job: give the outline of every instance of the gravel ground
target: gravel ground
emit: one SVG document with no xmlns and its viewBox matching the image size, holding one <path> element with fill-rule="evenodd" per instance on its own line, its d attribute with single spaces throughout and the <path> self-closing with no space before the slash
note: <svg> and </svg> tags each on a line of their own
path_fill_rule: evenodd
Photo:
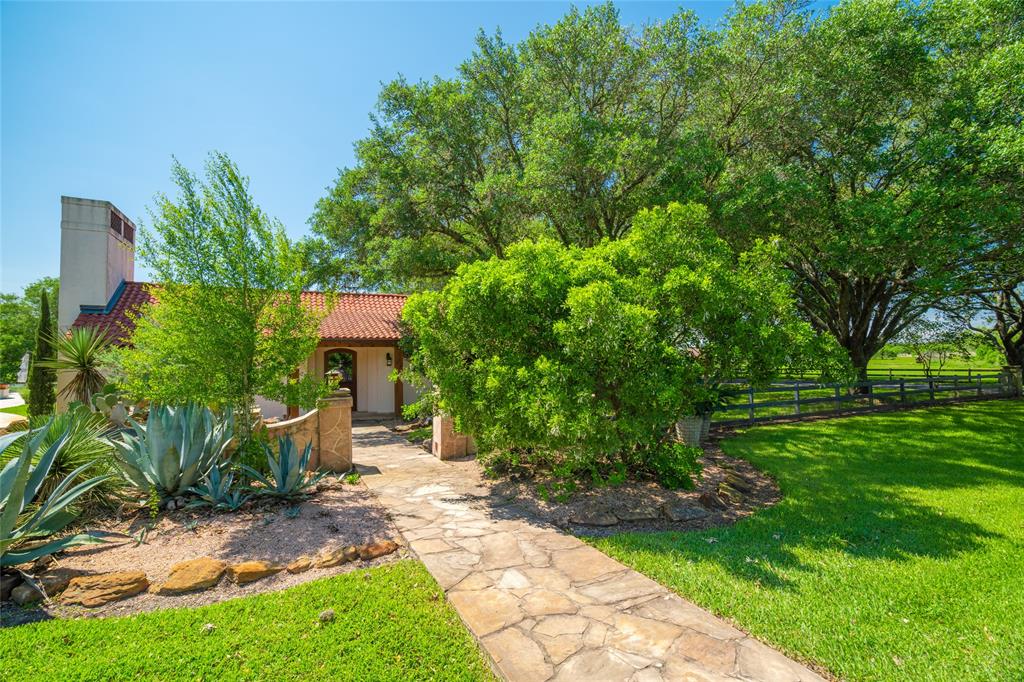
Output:
<svg viewBox="0 0 1024 682">
<path fill-rule="evenodd" d="M 101 545 L 76 548 L 63 553 L 54 565 L 86 573 L 144 570 L 152 586 L 166 580 L 172 566 L 181 561 L 209 556 L 232 563 L 247 560 L 264 560 L 284 565 L 304 554 L 311 557 L 325 550 L 387 539 L 402 542 L 388 515 L 364 486 L 323 481 L 317 494 L 298 505 L 264 500 L 233 514 L 183 510 L 161 513 L 140 544 L 136 539 L 151 521 L 147 511 L 140 511 L 127 519 L 89 526 L 131 537 Z M 35 617 L 115 616 L 166 608 L 202 605 L 248 595 L 284 589 L 308 581 L 392 561 L 403 555 L 405 550 L 373 561 L 359 561 L 323 569 L 314 568 L 299 574 L 280 573 L 239 587 L 224 576 L 218 585 L 208 590 L 167 597 L 148 592 L 94 609 L 53 604 L 41 607 L 46 613 L 35 613 Z M 3 609 L 18 608 L 5 603 Z"/>
</svg>

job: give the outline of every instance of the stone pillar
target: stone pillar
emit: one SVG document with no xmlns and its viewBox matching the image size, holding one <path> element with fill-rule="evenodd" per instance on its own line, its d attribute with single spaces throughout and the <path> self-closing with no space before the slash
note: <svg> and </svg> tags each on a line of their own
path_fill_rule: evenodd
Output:
<svg viewBox="0 0 1024 682">
<path fill-rule="evenodd" d="M 352 421 L 351 416 L 353 401 L 349 389 L 341 389 L 336 391 L 323 401 L 323 405 L 319 409 L 319 468 L 338 472 L 346 472 L 352 468 Z"/>
<path fill-rule="evenodd" d="M 454 429 L 453 419 L 447 415 L 436 415 L 432 421 L 432 454 L 442 460 L 448 460 L 469 455 L 476 454 L 476 444 L 471 436 L 457 433 Z"/>
</svg>

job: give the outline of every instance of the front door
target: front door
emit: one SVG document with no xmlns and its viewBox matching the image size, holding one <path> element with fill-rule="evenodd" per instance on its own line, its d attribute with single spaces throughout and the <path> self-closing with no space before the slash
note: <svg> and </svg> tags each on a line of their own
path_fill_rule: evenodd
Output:
<svg viewBox="0 0 1024 682">
<path fill-rule="evenodd" d="M 353 400 L 353 411 L 358 409 L 356 373 L 356 352 L 351 349 L 331 349 L 325 353 L 325 366 L 324 377 L 331 389 L 348 388 Z"/>
</svg>

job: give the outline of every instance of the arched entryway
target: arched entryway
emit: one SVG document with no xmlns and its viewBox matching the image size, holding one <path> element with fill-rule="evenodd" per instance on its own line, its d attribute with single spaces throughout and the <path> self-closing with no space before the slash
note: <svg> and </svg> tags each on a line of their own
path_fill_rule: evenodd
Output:
<svg viewBox="0 0 1024 682">
<path fill-rule="evenodd" d="M 358 405 L 356 373 L 357 369 L 356 354 L 355 350 L 344 348 L 337 348 L 326 351 L 324 358 L 324 377 L 331 389 L 348 388 L 353 400 L 353 411 L 358 409 Z"/>
</svg>

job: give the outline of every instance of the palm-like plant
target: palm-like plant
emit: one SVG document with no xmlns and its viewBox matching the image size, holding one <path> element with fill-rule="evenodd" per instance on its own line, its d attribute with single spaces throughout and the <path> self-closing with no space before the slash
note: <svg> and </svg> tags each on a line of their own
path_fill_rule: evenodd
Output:
<svg viewBox="0 0 1024 682">
<path fill-rule="evenodd" d="M 81 327 L 72 329 L 67 335 L 58 335 L 50 339 L 56 351 L 56 358 L 41 360 L 37 363 L 42 367 L 71 373 L 71 380 L 60 392 L 60 396 L 71 396 L 76 400 L 89 406 L 93 394 L 102 390 L 108 382 L 100 369 L 100 360 L 103 353 L 110 345 L 111 341 L 104 331 L 97 327 Z"/>
<path fill-rule="evenodd" d="M 153 406 L 145 425 L 129 419 L 134 433 L 124 432 L 112 441 L 121 471 L 129 482 L 144 490 L 155 489 L 162 498 L 184 494 L 222 460 L 233 434 L 234 418 L 229 410 L 222 419 L 216 417 L 211 410 L 200 404 L 190 403 L 182 406 Z"/>
<path fill-rule="evenodd" d="M 43 428 L 33 431 L 10 434 L 0 437 L 0 455 L 21 439 L 23 443 L 20 453 L 9 460 L 0 472 L 0 567 L 21 564 L 74 545 L 98 543 L 104 540 L 89 534 L 77 534 L 53 540 L 45 539 L 66 527 L 76 517 L 70 506 L 83 495 L 109 478 L 110 474 L 104 474 L 83 480 L 79 479 L 92 463 L 86 464 L 73 471 L 44 496 L 40 494 L 52 466 L 72 437 L 68 429 L 43 451 L 43 442 L 47 438 L 49 429 Z"/>
</svg>

